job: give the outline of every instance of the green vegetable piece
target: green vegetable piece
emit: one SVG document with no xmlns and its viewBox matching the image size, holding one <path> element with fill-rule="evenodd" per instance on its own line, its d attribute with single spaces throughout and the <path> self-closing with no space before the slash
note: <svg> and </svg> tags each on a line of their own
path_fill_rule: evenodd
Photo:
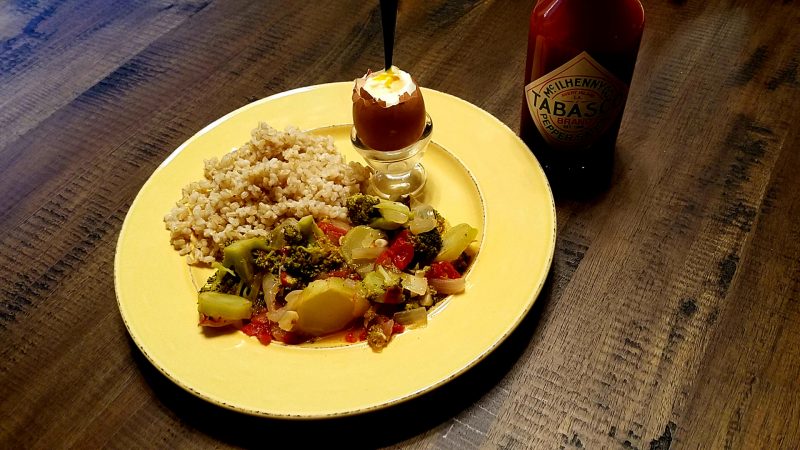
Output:
<svg viewBox="0 0 800 450">
<path fill-rule="evenodd" d="M 372 302 L 381 303 L 402 303 L 405 299 L 402 286 L 400 273 L 393 272 L 382 267 L 378 266 L 377 270 L 367 273 L 362 280 L 362 295 Z"/>
<path fill-rule="evenodd" d="M 338 269 L 344 264 L 344 259 L 332 245 L 319 245 L 313 244 L 306 246 L 294 246 L 285 248 L 286 254 L 282 262 L 282 267 L 291 275 L 301 278 L 304 282 L 308 282 L 322 273 Z"/>
<path fill-rule="evenodd" d="M 402 203 L 393 201 L 385 200 L 381 200 L 378 204 L 373 207 L 379 209 L 382 214 L 385 210 L 389 210 L 404 214 L 404 215 L 409 216 L 411 215 L 411 211 L 409 207 Z"/>
<path fill-rule="evenodd" d="M 201 287 L 200 292 L 204 292 L 209 291 L 227 293 L 236 293 L 239 283 L 239 279 L 233 271 L 214 261 L 211 266 L 217 270 L 213 276 L 209 277 L 205 285 Z"/>
<path fill-rule="evenodd" d="M 407 223 L 412 214 L 408 206 L 402 203 L 385 200 L 381 200 L 381 202 L 374 207 L 379 210 L 381 217 L 387 221 L 402 224 Z"/>
<path fill-rule="evenodd" d="M 380 203 L 381 199 L 378 197 L 359 193 L 348 197 L 346 201 L 346 207 L 348 211 L 348 217 L 354 225 L 367 225 L 374 219 L 380 217 L 380 212 L 374 207 Z"/>
<path fill-rule="evenodd" d="M 374 208 L 379 211 L 380 216 L 370 221 L 370 226 L 385 230 L 394 230 L 399 228 L 408 222 L 412 214 L 408 206 L 402 203 L 385 200 L 381 200 Z"/>
<path fill-rule="evenodd" d="M 346 204 L 350 221 L 355 225 L 370 225 L 371 227 L 386 230 L 394 230 L 399 228 L 411 218 L 411 212 L 408 206 L 403 203 L 383 200 L 375 196 L 360 194 L 356 194 L 347 198 Z"/>
<path fill-rule="evenodd" d="M 385 279 L 379 272 L 371 271 L 362 279 L 362 285 L 364 289 L 364 296 L 371 301 L 382 301 L 384 295 L 386 290 Z"/>
<path fill-rule="evenodd" d="M 411 264 L 420 267 L 424 267 L 430 265 L 442 249 L 442 235 L 436 227 L 430 230 L 416 235 L 411 235 L 411 240 L 414 247 L 414 259 Z"/>
<path fill-rule="evenodd" d="M 392 286 L 399 285 L 401 281 L 401 274 L 393 270 L 389 270 L 382 266 L 377 266 L 376 271 L 383 277 L 385 286 Z"/>
<path fill-rule="evenodd" d="M 266 250 L 255 249 L 252 253 L 253 262 L 256 267 L 276 275 L 278 274 L 283 260 L 282 255 L 278 250 L 272 250 L 264 251 Z"/>
<path fill-rule="evenodd" d="M 281 238 L 284 243 L 283 245 L 298 245 L 304 242 L 305 237 L 300 229 L 297 220 L 285 220 L 276 231 L 280 234 Z"/>
<path fill-rule="evenodd" d="M 251 238 L 233 242 L 223 249 L 223 266 L 233 269 L 239 277 L 248 283 L 252 282 L 254 273 L 252 252 L 257 249 L 260 250 L 269 250 L 265 239 L 261 238 Z"/>
<path fill-rule="evenodd" d="M 445 231 L 442 235 L 442 246 L 441 250 L 436 257 L 434 261 L 452 261 L 458 258 L 461 254 L 477 236 L 478 230 L 465 223 L 461 223 Z"/>
<path fill-rule="evenodd" d="M 312 215 L 308 215 L 300 219 L 297 224 L 299 229 L 306 241 L 306 242 L 313 243 L 317 241 L 317 239 L 324 237 L 324 233 L 322 231 L 317 225 Z"/>
<path fill-rule="evenodd" d="M 352 227 L 342 239 L 342 244 L 339 251 L 348 263 L 352 263 L 353 259 L 352 254 L 353 250 L 359 248 L 369 248 L 378 239 L 386 239 L 386 234 L 376 229 L 363 225 Z"/>
<path fill-rule="evenodd" d="M 381 217 L 380 217 L 373 220 L 369 223 L 370 227 L 389 231 L 399 229 L 404 225 L 401 223 L 394 222 Z"/>
<path fill-rule="evenodd" d="M 250 318 L 252 313 L 252 303 L 241 296 L 209 291 L 199 293 L 198 298 L 198 311 L 203 314 L 212 318 L 226 320 L 237 320 Z"/>
</svg>

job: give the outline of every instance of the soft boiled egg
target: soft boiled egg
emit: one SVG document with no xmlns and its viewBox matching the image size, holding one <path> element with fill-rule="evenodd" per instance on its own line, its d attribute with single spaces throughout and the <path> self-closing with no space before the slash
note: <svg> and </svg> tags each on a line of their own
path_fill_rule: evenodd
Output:
<svg viewBox="0 0 800 450">
<path fill-rule="evenodd" d="M 390 69 L 377 72 L 369 72 L 364 76 L 355 80 L 353 95 L 353 118 L 357 136 L 365 144 L 374 150 L 389 151 L 402 149 L 416 142 L 423 133 L 426 120 L 425 106 L 420 89 L 408 73 L 392 65 Z"/>
</svg>

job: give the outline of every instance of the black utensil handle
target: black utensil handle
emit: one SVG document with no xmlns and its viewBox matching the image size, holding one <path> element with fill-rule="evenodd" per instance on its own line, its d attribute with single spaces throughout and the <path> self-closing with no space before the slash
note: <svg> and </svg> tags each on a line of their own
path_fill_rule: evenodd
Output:
<svg viewBox="0 0 800 450">
<path fill-rule="evenodd" d="M 380 0 L 381 18 L 383 33 L 385 64 L 385 69 L 389 70 L 392 66 L 393 58 L 393 51 L 396 23 L 398 3 L 398 0 Z"/>
</svg>

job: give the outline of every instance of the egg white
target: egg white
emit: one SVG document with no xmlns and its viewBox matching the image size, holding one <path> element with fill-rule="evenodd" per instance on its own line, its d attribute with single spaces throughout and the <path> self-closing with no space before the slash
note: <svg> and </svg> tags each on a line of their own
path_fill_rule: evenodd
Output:
<svg viewBox="0 0 800 450">
<path fill-rule="evenodd" d="M 390 69 L 372 73 L 367 76 L 363 89 L 367 91 L 374 99 L 384 101 L 387 107 L 397 105 L 404 94 L 410 95 L 414 93 L 417 87 L 409 74 L 393 65 Z"/>
</svg>

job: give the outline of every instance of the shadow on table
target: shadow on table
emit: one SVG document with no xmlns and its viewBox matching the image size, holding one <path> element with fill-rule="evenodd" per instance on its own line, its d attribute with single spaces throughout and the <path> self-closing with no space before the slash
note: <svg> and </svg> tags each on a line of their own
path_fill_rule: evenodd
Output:
<svg viewBox="0 0 800 450">
<path fill-rule="evenodd" d="M 153 367 L 130 339 L 132 354 L 141 372 L 157 398 L 186 424 L 229 444 L 248 447 L 285 444 L 302 447 L 317 444 L 331 446 L 344 439 L 348 448 L 379 447 L 394 444 L 430 430 L 456 416 L 491 390 L 510 370 L 527 348 L 541 316 L 550 290 L 552 271 L 541 294 L 519 326 L 499 347 L 474 367 L 448 383 L 424 395 L 384 409 L 349 417 L 315 420 L 290 420 L 261 418 L 231 411 L 199 399 L 173 383 Z"/>
</svg>

